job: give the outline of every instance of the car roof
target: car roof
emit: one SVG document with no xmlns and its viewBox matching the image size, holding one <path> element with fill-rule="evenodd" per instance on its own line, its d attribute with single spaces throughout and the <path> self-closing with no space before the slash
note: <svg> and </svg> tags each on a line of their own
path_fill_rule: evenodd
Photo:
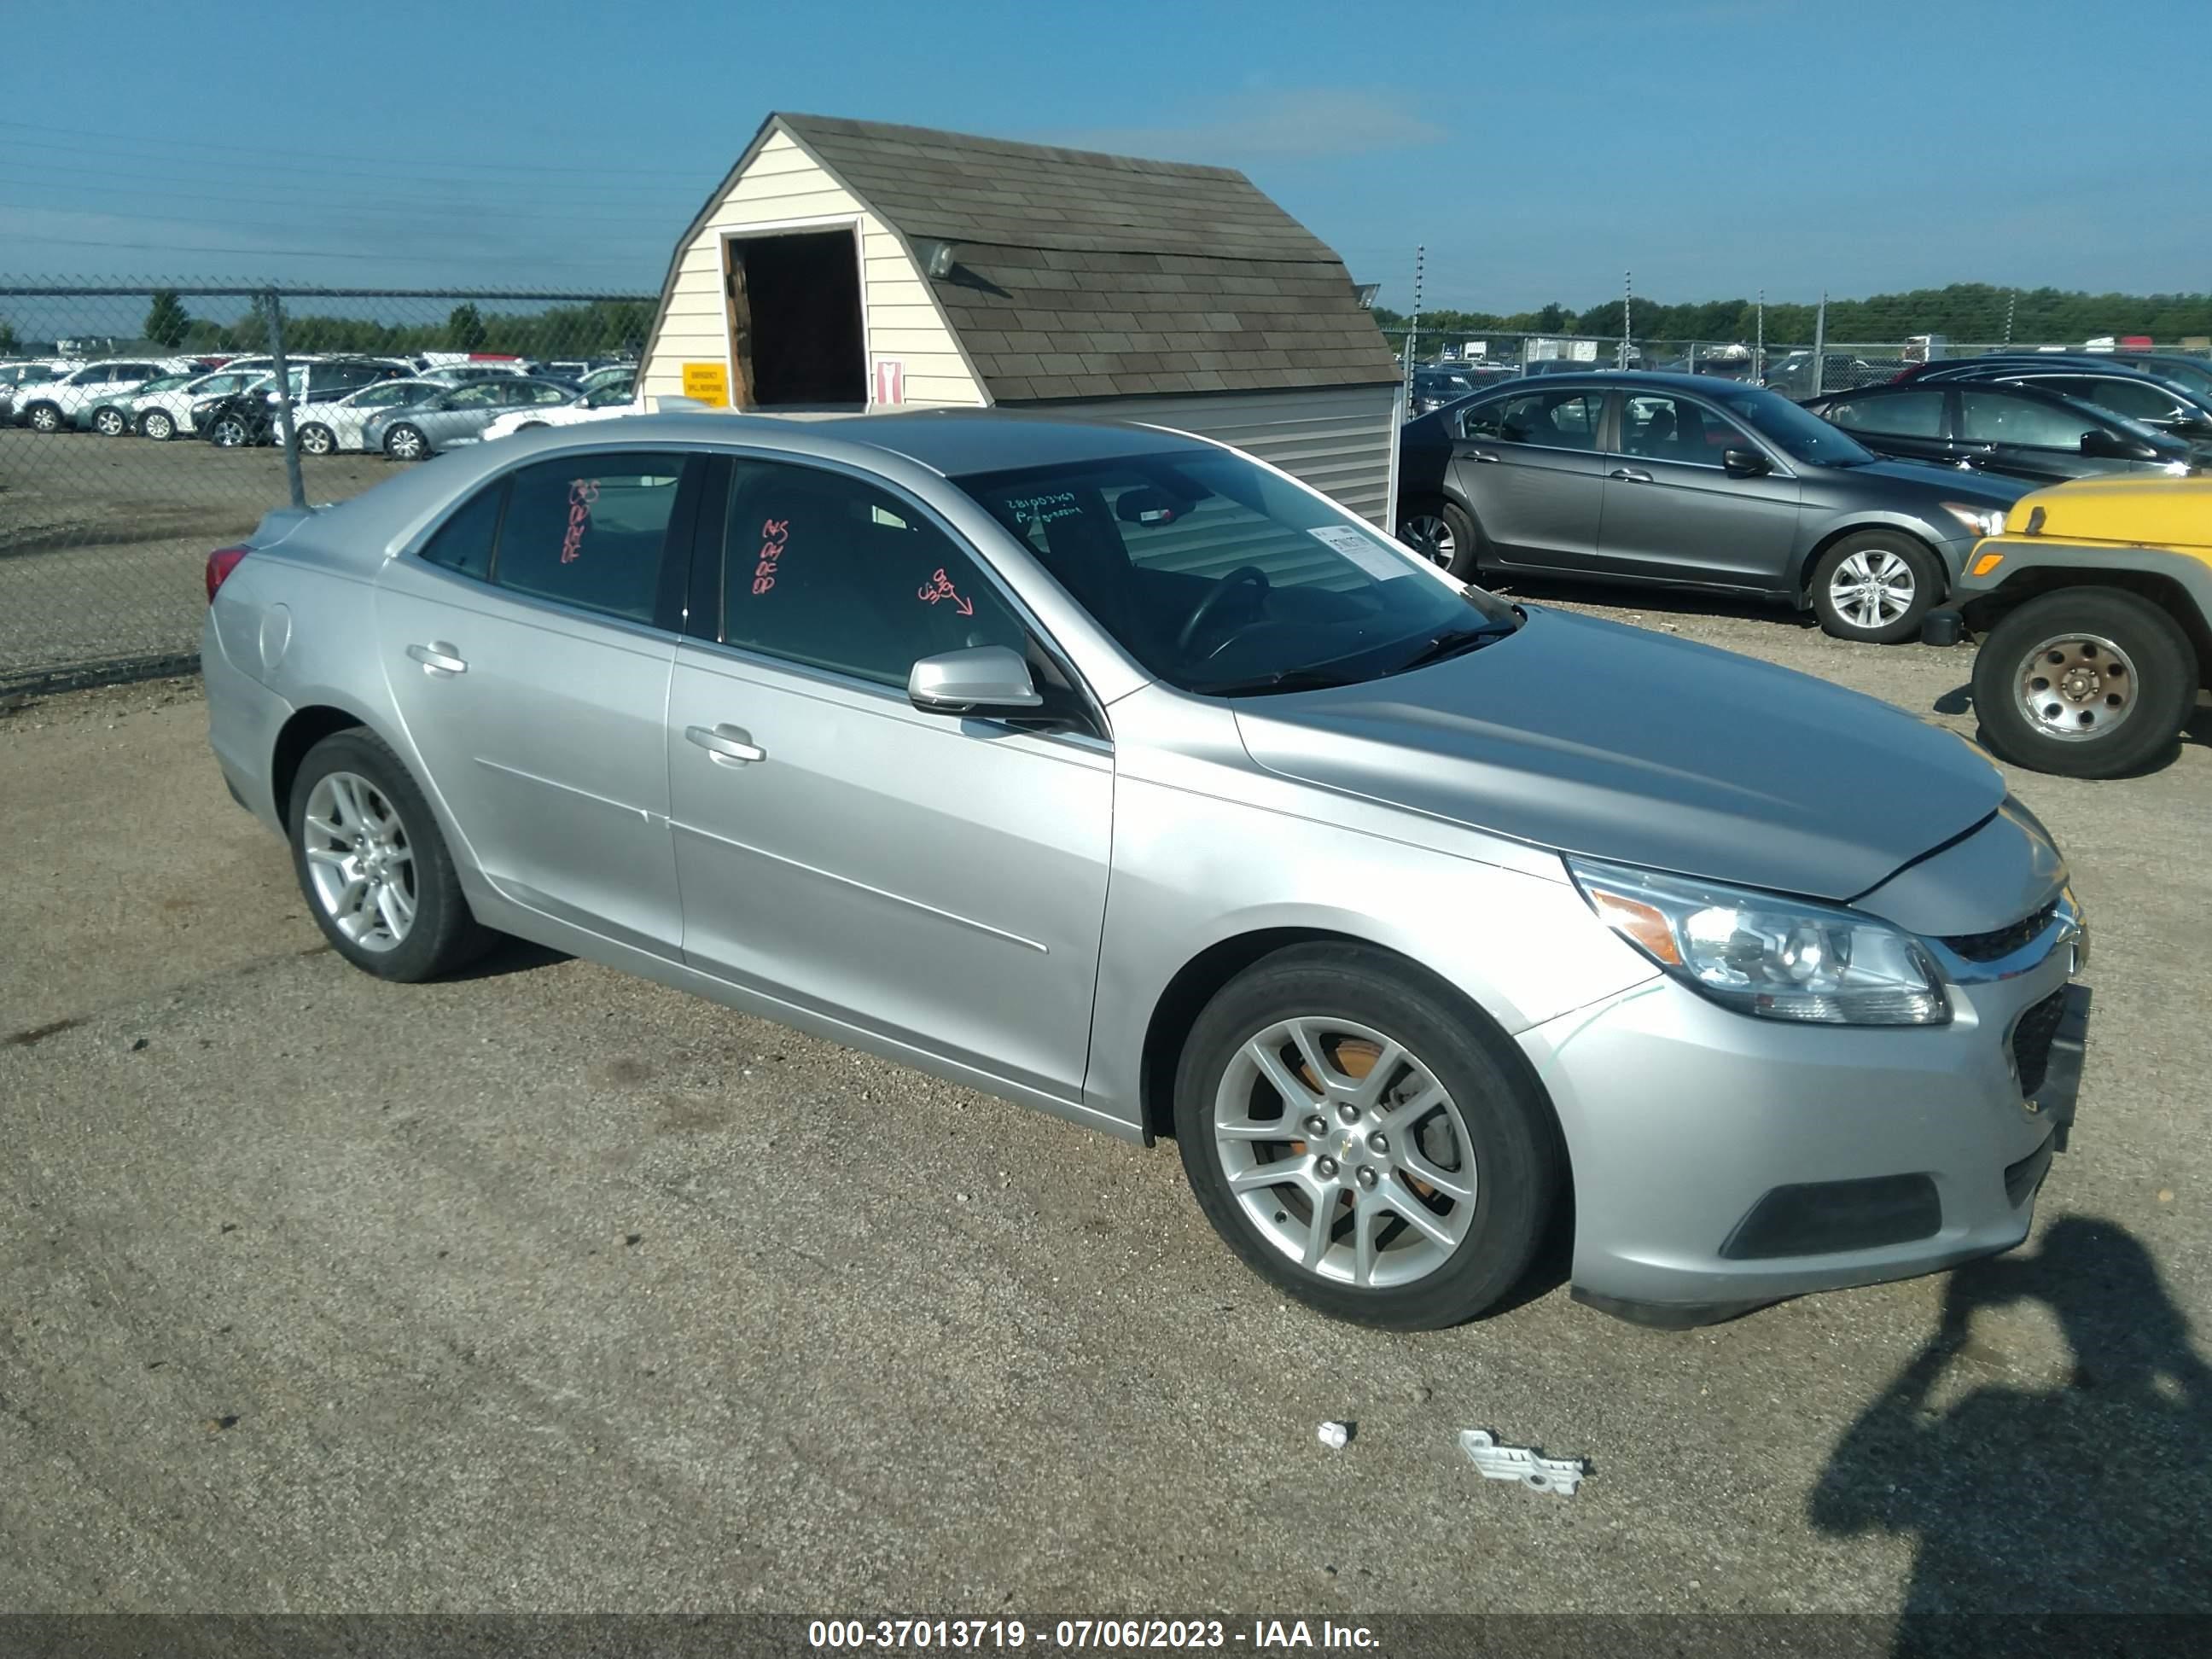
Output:
<svg viewBox="0 0 2212 1659">
<path fill-rule="evenodd" d="M 1711 393 L 1718 386 L 1741 388 L 1745 383 L 1725 376 L 1662 371 L 1609 369 L 1548 373 L 1541 376 L 1546 392 L 1570 390 L 1580 384 L 1625 388 L 1663 387 Z M 1492 395 L 1508 388 L 1494 388 Z"/>
</svg>

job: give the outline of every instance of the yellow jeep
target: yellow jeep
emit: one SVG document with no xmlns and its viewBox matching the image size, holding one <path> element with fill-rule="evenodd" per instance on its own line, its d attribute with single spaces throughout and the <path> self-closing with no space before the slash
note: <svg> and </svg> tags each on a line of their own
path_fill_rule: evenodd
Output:
<svg viewBox="0 0 2212 1659">
<path fill-rule="evenodd" d="M 2069 483 L 2021 497 L 2008 510 L 2002 532 L 1978 543 L 1944 611 L 1930 613 L 1922 637 L 1932 644 L 1954 643 L 1961 627 L 1982 637 L 1972 677 L 1973 697 L 1986 746 L 2003 758 L 2039 771 L 2082 778 L 2106 778 L 2136 771 L 2168 753 L 2212 678 L 2212 477 L 2120 477 Z"/>
</svg>

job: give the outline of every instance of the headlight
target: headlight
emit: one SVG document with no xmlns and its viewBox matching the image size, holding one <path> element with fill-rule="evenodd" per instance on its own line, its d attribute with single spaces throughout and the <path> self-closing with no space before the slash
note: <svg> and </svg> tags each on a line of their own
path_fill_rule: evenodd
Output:
<svg viewBox="0 0 2212 1659">
<path fill-rule="evenodd" d="M 2003 532 L 2005 513 L 2002 509 L 1981 507 L 1964 503 L 1946 501 L 1942 504 L 1944 510 L 1978 537 L 1996 536 Z"/>
<path fill-rule="evenodd" d="M 1896 927 L 1848 909 L 1570 857 L 1566 867 L 1595 915 L 1668 973 L 1716 1001 L 1745 1014 L 1784 1020 L 1857 1025 L 1922 1025 L 1947 1024 L 1950 1014 L 1933 964 L 1916 939 Z"/>
</svg>

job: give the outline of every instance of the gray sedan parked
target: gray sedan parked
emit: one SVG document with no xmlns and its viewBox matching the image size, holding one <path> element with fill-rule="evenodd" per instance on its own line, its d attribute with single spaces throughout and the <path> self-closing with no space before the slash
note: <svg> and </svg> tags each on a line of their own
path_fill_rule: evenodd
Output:
<svg viewBox="0 0 2212 1659">
<path fill-rule="evenodd" d="M 679 415 L 538 432 L 445 457 L 331 509 L 273 514 L 251 544 L 212 554 L 203 653 L 214 753 L 239 800 L 288 842 L 310 908 L 337 951 L 372 975 L 410 981 L 458 969 L 502 932 L 647 975 L 1137 1140 L 1171 1132 L 1200 1206 L 1233 1250 L 1284 1291 L 1337 1316 L 1403 1329 L 1465 1319 L 1505 1294 L 1571 1194 L 1576 1294 L 1632 1319 L 1693 1324 L 1796 1293 L 1917 1273 L 2017 1244 L 2073 1114 L 2087 992 L 2072 984 L 2083 940 L 2062 855 L 1984 758 L 1948 733 L 1829 684 L 1705 647 L 1467 589 L 1304 484 L 1228 448 L 1154 429 L 939 412 L 819 423 Z M 916 1194 L 949 1193 L 982 1151 L 947 1146 L 942 1169 L 911 1171 Z M 836 1172 L 785 1168 L 763 1173 L 806 1202 Z"/>
<path fill-rule="evenodd" d="M 556 382 L 513 375 L 501 375 L 440 392 L 418 403 L 377 413 L 362 428 L 362 448 L 404 461 L 419 460 L 447 447 L 474 442 L 492 421 L 514 410 L 532 406 L 554 407 L 573 403 L 580 397 L 575 388 Z"/>
</svg>

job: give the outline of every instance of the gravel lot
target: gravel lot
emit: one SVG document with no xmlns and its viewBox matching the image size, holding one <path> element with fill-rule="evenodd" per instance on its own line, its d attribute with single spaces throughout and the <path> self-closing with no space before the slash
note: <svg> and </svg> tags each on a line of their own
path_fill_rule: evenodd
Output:
<svg viewBox="0 0 2212 1659">
<path fill-rule="evenodd" d="M 2212 1315 L 2212 1033 L 2200 956 L 2211 898 L 2212 716 L 2170 768 L 2119 785 L 2014 778 L 2070 851 L 2095 930 L 2092 1051 L 2076 1139 L 2046 1186 L 2037 1239 L 2014 1256 L 1938 1279 L 1808 1299 L 1689 1334 L 1641 1332 L 1569 1303 L 1555 1263 L 1511 1310 L 1456 1332 L 1397 1338 L 1336 1327 L 1270 1296 L 1206 1229 L 1169 1146 L 1145 1152 L 586 963 L 515 947 L 457 982 L 385 987 L 320 948 L 281 847 L 231 804 L 206 753 L 197 686 L 183 680 L 46 699 L 0 717 L 0 1608 L 59 1610 L 775 1609 L 807 1612 L 1582 1611 L 2205 1609 L 2212 1385 L 2197 1337 Z M 1643 600 L 1622 615 L 1823 675 L 1964 729 L 1968 652 L 1850 647 L 1767 611 L 1717 616 Z M 1454 1447 L 1463 1425 L 1594 1464 L 1571 1501 L 1480 1480 Z M 1357 1424 L 1346 1451 L 1316 1443 L 1324 1417 Z"/>
</svg>

